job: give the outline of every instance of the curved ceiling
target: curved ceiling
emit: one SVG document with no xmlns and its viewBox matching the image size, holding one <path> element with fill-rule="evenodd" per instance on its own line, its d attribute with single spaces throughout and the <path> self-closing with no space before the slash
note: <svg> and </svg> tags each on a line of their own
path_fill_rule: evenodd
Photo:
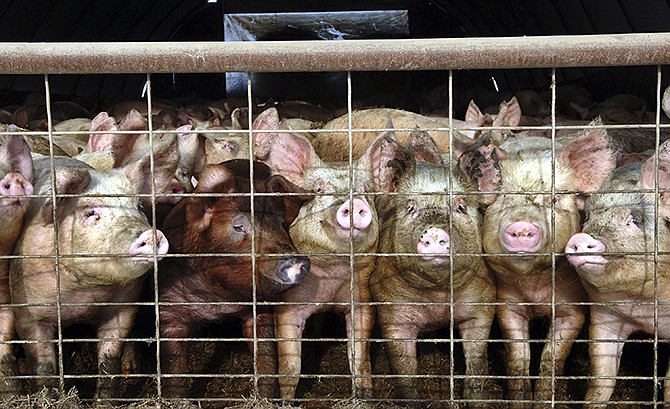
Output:
<svg viewBox="0 0 670 409">
<path fill-rule="evenodd" d="M 139 1 L 115 0 L 73 0 L 29 1 L 11 0 L 0 3 L 0 42 L 71 42 L 178 41 L 223 40 L 223 13 L 390 9 L 408 9 L 410 16 L 410 36 L 415 37 L 457 37 L 589 34 L 667 31 L 670 20 L 670 3 L 665 0 L 645 0 L 643 8 L 639 2 L 619 0 L 513 0 L 501 1 L 479 0 L 372 0 L 364 1 L 344 0 L 336 2 L 285 0 L 227 1 L 183 0 Z M 73 96 L 117 98 L 139 98 L 145 80 L 144 76 L 114 75 L 81 75 L 52 78 L 52 93 Z M 204 96 L 226 88 L 221 75 L 201 76 L 176 75 L 153 76 L 167 97 L 188 95 L 195 89 Z M 509 71 L 490 73 L 503 88 L 546 86 L 546 72 L 513 72 Z M 0 92 L 29 92 L 44 89 L 44 79 L 38 76 L 0 76 Z M 589 70 L 563 70 L 562 79 L 582 78 Z"/>
</svg>

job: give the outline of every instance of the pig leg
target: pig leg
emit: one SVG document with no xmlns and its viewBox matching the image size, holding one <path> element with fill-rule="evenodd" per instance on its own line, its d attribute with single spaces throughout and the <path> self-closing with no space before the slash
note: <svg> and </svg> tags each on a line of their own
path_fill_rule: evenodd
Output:
<svg viewBox="0 0 670 409">
<path fill-rule="evenodd" d="M 416 375 L 418 371 L 416 345 L 416 341 L 390 341 L 385 343 L 386 351 L 393 374 L 400 375 Z M 393 308 L 396 306 L 384 306 L 380 305 L 378 308 L 382 332 L 384 338 L 393 339 L 403 339 L 414 340 L 417 338 L 420 331 L 412 322 L 403 321 L 397 322 L 394 318 L 413 316 L 403 313 L 402 308 Z M 406 399 L 414 400 L 418 400 L 418 385 L 416 378 L 408 377 L 401 377 L 396 382 L 399 396 Z"/>
<path fill-rule="evenodd" d="M 107 339 L 98 343 L 98 373 L 103 376 L 99 377 L 96 386 L 95 399 L 108 399 L 114 397 L 117 393 L 119 376 L 106 376 L 109 375 L 117 375 L 121 373 L 121 358 L 123 351 L 123 341 L 119 340 L 127 337 L 130 331 L 137 309 L 134 307 L 125 307 L 107 321 L 103 323 L 98 327 L 97 334 L 98 338 Z"/>
<path fill-rule="evenodd" d="M 9 264 L 9 260 L 0 260 L 0 376 L 4 379 L 0 385 L 0 399 L 7 398 L 21 393 L 21 386 L 19 380 L 12 378 L 18 374 L 18 366 L 11 345 L 7 341 L 13 340 L 15 329 L 14 313 L 10 307 L 1 307 L 11 302 L 9 290 L 8 272 Z"/>
<path fill-rule="evenodd" d="M 253 342 L 248 343 L 252 352 L 257 354 L 256 361 L 257 371 L 259 375 L 277 375 L 277 356 L 275 343 L 272 341 L 257 341 L 257 351 L 254 350 Z M 258 311 L 256 315 L 256 338 L 274 338 L 274 327 L 273 314 L 268 311 Z M 258 382 L 258 392 L 261 397 L 272 398 L 277 396 L 277 379 L 273 377 L 259 377 Z M 253 316 L 249 316 L 244 321 L 243 328 L 245 337 L 250 338 L 254 338 Z"/>
<path fill-rule="evenodd" d="M 280 339 L 277 344 L 278 366 L 278 373 L 283 376 L 279 378 L 280 395 L 282 399 L 289 400 L 294 399 L 299 379 L 298 375 L 301 373 L 301 340 L 307 318 L 313 314 L 312 308 L 299 308 L 302 306 L 295 306 L 298 308 L 278 308 L 275 314 L 275 326 L 277 338 Z"/>
<path fill-rule="evenodd" d="M 176 340 L 161 341 L 161 362 L 162 372 L 168 374 L 184 374 L 188 373 L 188 365 L 189 343 Z M 165 312 L 161 317 L 161 337 L 168 338 L 185 338 L 190 336 L 193 332 L 189 324 L 171 320 L 169 324 L 163 321 L 167 315 Z M 166 397 L 186 397 L 186 391 L 188 387 L 189 378 L 172 377 L 164 377 L 162 380 L 162 395 Z"/>
<path fill-rule="evenodd" d="M 489 371 L 487 349 L 487 340 L 489 336 L 494 314 L 494 310 L 482 308 L 484 314 L 472 318 L 458 323 L 458 328 L 463 339 L 463 350 L 465 358 L 466 368 L 466 377 L 464 381 L 463 392 L 464 399 L 483 400 L 489 397 L 488 391 L 486 387 L 486 380 L 480 377 L 488 375 Z M 488 407 L 484 402 L 468 404 L 468 407 Z"/>
<path fill-rule="evenodd" d="M 664 398 L 665 406 L 664 406 L 666 409 L 670 407 L 670 364 L 666 373 L 666 378 L 664 381 Z"/>
<path fill-rule="evenodd" d="M 625 341 L 633 330 L 622 323 L 617 323 L 615 318 L 606 314 L 599 314 L 596 306 L 592 306 L 589 333 L 590 340 L 589 351 L 591 374 L 585 399 L 588 402 L 606 402 L 604 403 L 586 403 L 584 408 L 593 409 L 603 409 L 607 407 L 607 402 L 613 393 L 616 382 L 616 376 L 619 370 L 620 360 Z"/>
<path fill-rule="evenodd" d="M 510 306 L 502 306 L 498 308 L 499 321 L 504 337 L 508 340 L 515 341 L 505 343 L 507 355 L 507 370 L 509 378 L 508 383 L 508 395 L 509 399 L 517 401 L 532 399 L 531 393 L 532 389 L 529 374 L 530 365 L 529 324 L 528 315 L 524 313 L 524 310 L 515 309 Z M 516 408 L 523 408 L 531 405 L 521 402 L 513 402 L 509 407 Z"/>
<path fill-rule="evenodd" d="M 565 363 L 570 353 L 573 344 L 572 340 L 576 339 L 580 332 L 585 320 L 585 313 L 580 309 L 570 310 L 572 311 L 566 311 L 566 315 L 556 317 L 548 332 L 546 345 L 543 349 L 539 371 L 539 378 L 535 386 L 534 400 L 539 401 L 550 401 L 552 395 L 553 383 L 551 377 L 553 365 L 554 374 L 558 376 L 562 374 L 564 369 Z M 550 339 L 551 335 L 555 331 L 553 350 Z M 550 407 L 550 403 L 545 404 L 536 404 L 535 407 L 542 406 Z"/>
<path fill-rule="evenodd" d="M 356 396 L 363 399 L 372 397 L 372 388 L 371 367 L 369 347 L 369 341 L 372 331 L 372 327 L 374 323 L 374 309 L 370 306 L 360 306 L 354 309 L 353 333 L 354 339 L 353 350 L 351 344 L 352 340 L 351 315 L 348 311 L 345 315 L 346 319 L 347 335 L 349 339 L 348 344 L 348 354 L 351 374 L 355 375 L 354 382 Z M 354 356 L 351 356 L 352 349 Z"/>
<path fill-rule="evenodd" d="M 24 350 L 30 367 L 36 376 L 34 391 L 40 391 L 43 387 L 52 388 L 58 388 L 59 383 L 57 378 L 53 376 L 57 374 L 57 364 L 55 346 L 52 342 L 38 342 L 34 343 L 27 343 L 23 345 Z M 19 316 L 16 321 L 17 329 L 20 338 L 27 341 L 49 341 L 54 339 L 55 333 L 53 326 L 30 317 L 23 317 Z"/>
</svg>

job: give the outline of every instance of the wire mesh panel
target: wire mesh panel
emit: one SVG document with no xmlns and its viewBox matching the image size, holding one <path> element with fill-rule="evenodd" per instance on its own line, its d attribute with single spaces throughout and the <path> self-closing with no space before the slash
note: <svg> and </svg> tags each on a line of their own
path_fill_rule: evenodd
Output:
<svg viewBox="0 0 670 409">
<path fill-rule="evenodd" d="M 236 44 L 109 44 L 0 45 L 0 75 L 41 80 L 44 94 L 34 99 L 6 101 L 8 125 L 2 128 L 3 201 L 20 197 L 5 224 L 9 243 L 3 251 L 2 370 L 5 400 L 53 386 L 52 397 L 75 388 L 83 401 L 145 405 L 192 401 L 209 408 L 239 405 L 252 398 L 255 405 L 290 403 L 308 408 L 363 404 L 378 407 L 605 407 L 650 407 L 670 400 L 662 389 L 668 355 L 665 339 L 666 270 L 667 120 L 663 105 L 669 42 L 666 34 L 647 35 L 317 43 L 307 42 Z M 215 101 L 161 99 L 154 78 L 164 72 L 238 72 L 247 78 L 246 96 Z M 143 75 L 145 85 L 139 101 L 90 103 L 83 114 L 56 92 L 75 73 L 94 83 L 108 73 Z M 254 90 L 276 80 L 261 74 L 284 74 L 314 72 L 341 89 L 314 102 L 258 101 Z M 398 86 L 394 99 L 371 98 L 379 80 Z M 578 82 L 572 67 L 580 67 L 592 74 Z M 416 81 L 433 81 L 429 90 Z"/>
</svg>

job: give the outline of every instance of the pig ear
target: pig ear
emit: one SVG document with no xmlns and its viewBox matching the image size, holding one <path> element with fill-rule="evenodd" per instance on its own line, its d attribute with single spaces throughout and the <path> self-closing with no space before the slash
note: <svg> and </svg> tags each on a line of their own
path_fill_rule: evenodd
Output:
<svg viewBox="0 0 670 409">
<path fill-rule="evenodd" d="M 502 176 L 500 168 L 500 161 L 504 159 L 504 153 L 494 141 L 491 132 L 480 138 L 460 156 L 459 161 L 460 167 L 476 185 L 479 192 L 489 191 L 497 191 L 500 187 L 502 183 Z M 481 203 L 488 205 L 494 202 L 496 198 L 497 194 L 484 194 L 479 199 Z"/>
<path fill-rule="evenodd" d="M 145 117 L 138 111 L 132 108 L 126 115 L 119 123 L 119 130 L 129 131 L 146 130 L 147 128 L 147 121 Z"/>
<path fill-rule="evenodd" d="M 241 113 L 241 109 L 239 108 L 235 108 L 237 109 L 234 109 L 230 116 L 232 129 L 239 130 L 245 129 L 240 122 Z"/>
<path fill-rule="evenodd" d="M 90 135 L 85 153 L 90 153 L 108 150 L 112 150 L 113 142 L 115 135 L 111 133 L 96 133 Z M 114 118 L 109 116 L 107 112 L 101 112 L 93 118 L 89 128 L 91 132 L 104 132 L 102 131 L 112 132 L 117 131 L 117 126 Z"/>
<path fill-rule="evenodd" d="M 22 134 L 6 135 L 5 141 L 0 148 L 0 163 L 8 163 L 10 171 L 19 173 L 24 176 L 27 180 L 32 180 L 33 169 L 33 165 L 30 148 L 25 138 Z M 11 124 L 7 129 L 8 131 L 13 132 L 17 131 L 19 128 Z"/>
<path fill-rule="evenodd" d="M 299 214 L 300 209 L 305 202 L 313 198 L 310 191 L 303 189 L 289 181 L 280 175 L 272 175 L 267 181 L 268 192 L 285 193 L 304 193 L 301 195 L 288 195 L 282 197 L 286 213 L 285 223 L 291 224 Z"/>
<path fill-rule="evenodd" d="M 500 104 L 498 113 L 493 121 L 493 127 L 504 126 L 515 127 L 519 125 L 521 120 L 521 115 L 522 115 L 520 106 L 516 97 L 512 97 L 509 102 L 502 101 Z"/>
<path fill-rule="evenodd" d="M 57 167 L 55 171 L 55 179 L 56 195 L 74 194 L 73 195 L 82 193 L 88 186 L 91 180 L 91 176 L 88 170 L 84 168 Z M 45 224 L 53 224 L 53 211 L 54 203 L 52 199 L 48 198 L 42 207 L 41 211 L 43 220 Z M 57 197 L 56 200 L 57 205 L 65 198 Z M 57 218 L 60 218 L 59 207 L 56 208 Z"/>
<path fill-rule="evenodd" d="M 659 190 L 670 189 L 670 141 L 667 141 L 659 146 L 658 161 L 658 186 Z M 656 160 L 654 155 L 643 163 L 640 173 L 640 184 L 643 189 L 655 189 L 656 171 Z M 659 195 L 660 200 L 659 205 L 659 213 L 666 221 L 670 221 L 670 192 L 660 192 Z"/>
<path fill-rule="evenodd" d="M 267 158 L 264 162 L 269 166 L 274 174 L 280 174 L 290 181 L 295 184 L 300 185 L 304 178 L 306 171 L 311 168 L 323 166 L 323 163 L 315 151 L 308 139 L 303 135 L 285 132 L 280 132 L 275 135 L 271 142 L 268 153 Z"/>
<path fill-rule="evenodd" d="M 439 164 L 443 164 L 443 160 L 438 147 L 434 140 L 430 136 L 427 131 L 414 130 L 409 134 L 408 148 L 414 155 L 417 162 L 423 162 Z"/>
<path fill-rule="evenodd" d="M 567 142 L 560 151 L 557 158 L 558 172 L 567 176 L 570 189 L 583 190 L 598 190 L 606 181 L 616 165 L 616 156 L 614 151 L 610 146 L 610 140 L 605 128 L 595 128 L 585 130 Z M 589 124 L 593 126 L 601 125 L 601 121 L 597 120 Z"/>
<path fill-rule="evenodd" d="M 169 143 L 163 143 L 155 145 L 155 152 L 153 152 L 154 173 L 155 192 L 167 192 L 171 191 L 170 186 L 179 162 L 178 139 L 173 136 Z M 151 152 L 148 152 L 136 162 L 130 163 L 123 168 L 124 173 L 131 181 L 137 192 L 142 193 L 151 193 Z"/>
<path fill-rule="evenodd" d="M 199 174 L 205 163 L 205 138 L 202 134 L 190 132 L 184 132 L 192 130 L 190 124 L 176 129 L 178 131 L 182 131 L 178 136 L 180 146 L 180 150 L 186 153 L 193 158 L 192 168 L 195 175 Z"/>
<path fill-rule="evenodd" d="M 662 108 L 666 116 L 670 118 L 670 86 L 668 86 L 665 90 L 662 99 Z"/>
<path fill-rule="evenodd" d="M 276 108 L 272 107 L 260 113 L 253 122 L 252 127 L 254 131 L 261 131 L 268 130 L 273 132 L 253 132 L 253 139 L 254 157 L 260 160 L 266 160 L 268 156 L 275 137 L 278 131 L 280 121 L 278 111 Z"/>
<path fill-rule="evenodd" d="M 194 193 L 231 193 L 235 191 L 235 177 L 232 171 L 222 164 L 215 165 L 207 165 L 202 169 L 199 182 Z M 188 224 L 197 231 L 201 232 L 209 228 L 214 213 L 213 204 L 217 201 L 217 197 L 193 196 L 185 199 L 187 204 L 186 217 Z"/>
<path fill-rule="evenodd" d="M 481 111 L 474 101 L 475 100 L 471 100 L 468 106 L 467 110 L 465 114 L 465 121 L 478 123 L 484 119 L 485 115 Z"/>
<path fill-rule="evenodd" d="M 394 131 L 385 131 L 378 136 L 371 144 L 358 161 L 358 167 L 371 170 L 374 189 L 377 191 L 394 191 L 398 181 L 403 174 L 415 168 L 415 159 L 413 154 L 398 143 Z"/>
</svg>

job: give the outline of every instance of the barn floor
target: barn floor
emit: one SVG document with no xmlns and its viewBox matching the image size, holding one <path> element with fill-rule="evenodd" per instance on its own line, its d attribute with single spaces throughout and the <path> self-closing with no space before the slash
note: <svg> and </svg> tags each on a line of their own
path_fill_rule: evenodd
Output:
<svg viewBox="0 0 670 409">
<path fill-rule="evenodd" d="M 242 409 L 302 408 L 309 409 L 333 408 L 342 409 L 396 409 L 402 407 L 392 402 L 394 392 L 393 381 L 383 376 L 391 373 L 382 343 L 373 341 L 371 346 L 375 401 L 363 403 L 349 400 L 351 386 L 348 377 L 333 377 L 327 375 L 347 375 L 349 370 L 345 342 L 316 341 L 317 336 L 331 339 L 344 336 L 342 327 L 335 325 L 328 329 L 307 329 L 306 337 L 313 340 L 304 342 L 303 351 L 303 374 L 314 375 L 301 380 L 297 393 L 299 401 L 290 406 L 247 397 L 251 396 L 251 382 L 246 378 L 235 378 L 233 374 L 247 374 L 252 372 L 252 359 L 245 343 L 232 341 L 215 342 L 209 341 L 197 342 L 192 351 L 192 371 L 196 373 L 233 375 L 195 380 L 191 392 L 192 400 L 168 401 L 151 398 L 157 394 L 154 381 L 150 376 L 125 378 L 121 382 L 121 395 L 129 401 L 114 407 L 127 409 L 136 408 L 148 409 L 157 408 L 180 409 L 202 408 L 211 409 L 227 407 Z M 420 379 L 420 395 L 434 400 L 426 408 L 466 408 L 464 403 L 450 404 L 450 381 L 449 377 L 450 347 L 448 343 L 422 342 L 419 346 L 419 363 L 422 373 L 435 376 Z M 91 403 L 94 386 L 94 379 L 74 380 L 67 379 L 65 388 L 71 392 L 50 395 L 43 391 L 34 395 L 21 396 L 0 403 L 0 409 L 20 409 L 39 408 L 70 409 L 111 407 Z M 495 409 L 508 407 L 504 404 L 505 377 L 505 356 L 503 343 L 495 341 L 500 339 L 499 330 L 494 325 L 489 351 L 490 371 L 493 376 L 489 386 L 492 402 L 488 407 Z M 652 408 L 651 404 L 638 403 L 651 401 L 653 392 L 652 380 L 619 380 L 609 408 Z M 651 343 L 636 343 L 625 347 L 619 376 L 653 377 L 653 347 Z M 68 373 L 92 373 L 95 369 L 95 343 L 86 343 L 81 345 L 69 344 L 64 353 L 67 358 L 64 364 Z M 587 344 L 582 342 L 575 345 L 566 370 L 566 376 L 582 377 L 588 375 Z M 586 382 L 582 379 L 568 379 L 557 384 L 557 401 L 570 401 L 582 399 L 586 390 Z M 140 350 L 143 361 L 138 373 L 150 375 L 155 364 L 155 351 L 145 344 Z M 454 348 L 454 372 L 459 375 L 464 372 L 461 347 L 457 343 Z M 660 344 L 659 349 L 659 376 L 663 375 L 668 356 L 667 346 Z M 217 337 L 230 328 L 214 328 L 206 336 Z M 556 403 L 556 408 L 579 408 L 579 403 Z M 429 334 L 431 338 L 448 338 L 448 330 Z M 539 338 L 546 328 L 539 322 L 533 337 Z M 454 396 L 461 397 L 460 382 L 456 379 Z M 539 356 L 540 344 L 533 346 L 533 357 Z M 210 400 L 219 397 L 231 399 L 227 401 Z"/>
</svg>

